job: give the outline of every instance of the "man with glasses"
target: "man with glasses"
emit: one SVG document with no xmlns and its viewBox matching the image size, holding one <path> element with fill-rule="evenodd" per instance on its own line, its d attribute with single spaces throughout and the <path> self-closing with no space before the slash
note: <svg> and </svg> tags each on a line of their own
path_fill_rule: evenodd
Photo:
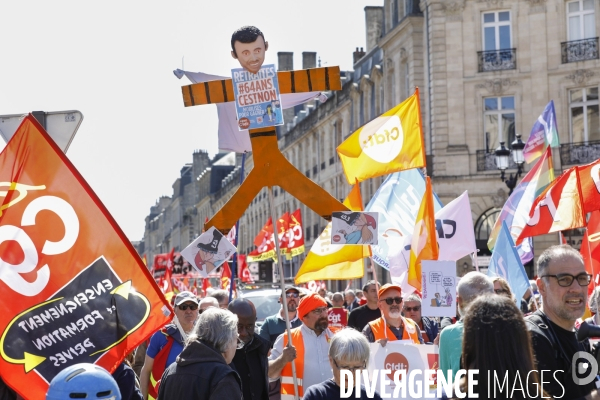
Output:
<svg viewBox="0 0 600 400">
<path fill-rule="evenodd" d="M 298 308 L 298 316 L 302 322 L 301 326 L 291 330 L 292 344 L 288 344 L 288 334 L 284 333 L 278 337 L 269 357 L 269 379 L 274 380 L 281 378 L 281 400 L 294 400 L 294 384 L 292 370 L 292 361 L 294 361 L 298 386 L 298 392 L 301 399 L 304 394 L 304 390 L 327 379 L 332 378 L 332 372 L 330 367 L 328 354 L 329 348 L 329 342 L 334 335 L 328 328 L 327 304 L 323 298 L 315 293 L 311 293 L 301 299 Z"/>
<path fill-rule="evenodd" d="M 438 322 L 427 317 L 423 317 L 421 312 L 422 300 L 417 294 L 412 294 L 404 298 L 403 313 L 405 317 L 407 317 L 416 322 L 420 330 L 421 336 L 426 344 L 433 344 L 438 335 Z"/>
<path fill-rule="evenodd" d="M 287 311 L 290 321 L 291 327 L 294 328 L 301 326 L 302 322 L 297 316 L 297 309 L 300 299 L 300 293 L 299 289 L 288 284 L 285 288 L 285 297 L 283 293 L 280 302 L 282 306 L 280 310 L 277 314 L 267 317 L 261 326 L 258 333 L 261 337 L 269 341 L 271 348 L 278 337 L 285 332 L 286 328 L 285 318 L 283 313 Z M 280 400 L 280 380 L 276 380 L 269 383 L 269 396 L 270 400 Z"/>
<path fill-rule="evenodd" d="M 237 327 L 239 338 L 244 346 L 237 350 L 232 362 L 232 366 L 239 374 L 242 382 L 243 398 L 253 400 L 266 400 L 269 398 L 268 361 L 267 357 L 270 350 L 270 342 L 255 333 L 255 326 L 257 318 L 255 307 L 252 302 L 247 299 L 236 299 L 229 304 L 228 309 L 238 317 L 238 322 Z"/>
<path fill-rule="evenodd" d="M 177 356 L 182 352 L 187 337 L 192 331 L 196 320 L 198 316 L 198 299 L 194 294 L 188 291 L 182 291 L 175 297 L 174 306 L 175 316 L 172 323 L 168 324 L 162 329 L 154 334 L 151 338 L 146 353 L 145 361 L 140 374 L 140 383 L 142 392 L 144 399 L 155 399 L 158 395 L 156 382 L 160 380 L 165 369 L 171 364 L 176 361 Z"/>
<path fill-rule="evenodd" d="M 292 328 L 298 327 L 303 323 L 297 316 L 297 308 L 300 301 L 300 293 L 299 289 L 288 284 L 285 289 L 285 299 L 280 298 L 280 302 L 282 306 L 280 310 L 277 314 L 267 317 L 261 326 L 258 334 L 263 338 L 270 341 L 271 348 L 275 341 L 286 329 L 285 318 L 283 313 L 287 312 Z"/>
<path fill-rule="evenodd" d="M 582 257 L 578 251 L 567 245 L 551 246 L 541 254 L 538 260 L 538 278 L 536 282 L 542 297 L 542 308 L 526 318 L 527 326 L 532 338 L 533 349 L 538 370 L 550 370 L 554 372 L 545 375 L 543 389 L 553 397 L 583 398 L 596 388 L 594 380 L 584 384 L 579 380 L 590 376 L 591 362 L 575 353 L 582 352 L 590 353 L 590 344 L 588 338 L 579 343 L 576 336 L 575 321 L 583 316 L 588 296 L 588 287 L 592 278 L 586 271 Z"/>
<path fill-rule="evenodd" d="M 423 340 L 417 325 L 413 320 L 403 317 L 401 313 L 403 301 L 401 295 L 402 291 L 400 286 L 392 284 L 385 284 L 378 290 L 379 304 L 379 308 L 382 314 L 380 318 L 370 322 L 365 326 L 362 332 L 370 343 L 378 342 L 384 347 L 388 341 L 401 340 L 410 340 L 414 343 L 419 344 L 423 344 Z"/>
</svg>

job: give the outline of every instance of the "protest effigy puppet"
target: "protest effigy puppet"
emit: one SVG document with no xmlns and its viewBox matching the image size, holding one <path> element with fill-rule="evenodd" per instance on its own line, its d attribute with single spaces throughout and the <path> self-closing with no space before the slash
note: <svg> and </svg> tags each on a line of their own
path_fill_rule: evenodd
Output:
<svg viewBox="0 0 600 400">
<path fill-rule="evenodd" d="M 206 224 L 206 228 L 214 226 L 221 232 L 228 232 L 262 188 L 266 186 L 279 186 L 324 218 L 329 220 L 333 211 L 345 211 L 349 209 L 294 167 L 279 151 L 275 126 L 268 126 L 268 122 L 277 122 L 282 116 L 282 110 L 316 98 L 321 91 L 340 90 L 341 84 L 339 67 L 329 67 L 276 72 L 273 66 L 263 66 L 264 58 L 269 45 L 261 31 L 257 27 L 245 26 L 233 33 L 231 41 L 231 55 L 239 61 L 242 70 L 233 70 L 233 79 L 220 76 L 178 70 L 174 73 L 179 77 L 186 75 L 194 84 L 181 87 L 185 107 L 206 104 L 217 104 L 219 119 L 219 148 L 240 152 L 253 151 L 254 167 L 235 194 Z M 264 110 L 253 108 L 240 119 L 240 108 L 266 102 Z M 273 97 L 272 83 L 278 86 L 281 97 Z"/>
</svg>

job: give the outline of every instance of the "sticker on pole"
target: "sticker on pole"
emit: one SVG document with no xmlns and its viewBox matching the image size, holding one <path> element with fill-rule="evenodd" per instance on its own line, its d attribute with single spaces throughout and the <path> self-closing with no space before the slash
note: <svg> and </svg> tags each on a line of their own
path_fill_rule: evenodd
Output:
<svg viewBox="0 0 600 400">
<path fill-rule="evenodd" d="M 354 245 L 378 245 L 378 235 L 377 231 L 378 221 L 378 212 L 333 212 L 332 217 L 331 244 Z"/>
</svg>

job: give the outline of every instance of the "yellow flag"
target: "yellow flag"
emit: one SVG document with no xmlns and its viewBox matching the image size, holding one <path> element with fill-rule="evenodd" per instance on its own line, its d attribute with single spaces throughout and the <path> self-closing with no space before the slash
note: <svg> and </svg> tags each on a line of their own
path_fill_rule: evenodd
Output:
<svg viewBox="0 0 600 400">
<path fill-rule="evenodd" d="M 414 94 L 397 106 L 371 121 L 350 135 L 337 149 L 347 179 L 350 184 L 354 183 L 355 179 L 359 181 L 408 169 L 425 167 L 426 163 L 419 98 L 418 87 Z"/>
<path fill-rule="evenodd" d="M 437 260 L 439 252 L 435 222 L 435 216 L 433 194 L 430 178 L 426 176 L 426 189 L 416 219 L 411 243 L 410 262 L 408 273 L 408 283 L 419 291 L 421 291 L 421 260 Z"/>
<path fill-rule="evenodd" d="M 337 279 L 342 280 L 359 278 L 363 276 L 364 270 L 362 258 L 371 256 L 370 246 L 342 245 L 337 245 L 331 244 L 331 235 L 332 225 L 330 221 L 321 234 L 315 241 L 311 249 L 296 276 L 295 283 L 298 284 L 314 280 L 324 280 Z M 357 182 L 343 203 L 349 208 L 354 211 L 363 211 L 363 204 L 360 192 L 360 186 Z"/>
</svg>

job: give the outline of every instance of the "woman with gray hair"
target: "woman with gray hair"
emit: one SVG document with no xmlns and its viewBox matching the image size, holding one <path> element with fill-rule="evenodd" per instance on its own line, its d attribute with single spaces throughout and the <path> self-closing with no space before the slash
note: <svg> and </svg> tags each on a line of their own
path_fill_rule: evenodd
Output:
<svg viewBox="0 0 600 400">
<path fill-rule="evenodd" d="M 209 308 L 201 314 L 195 326 L 192 334 L 188 337 L 185 347 L 175 362 L 166 369 L 162 377 L 157 400 L 184 399 L 201 400 L 242 399 L 241 381 L 239 375 L 229 366 L 237 349 L 243 345 L 238 338 L 237 326 L 238 320 L 237 316 L 229 311 L 217 308 Z"/>
<path fill-rule="evenodd" d="M 370 353 L 369 343 L 363 334 L 351 328 L 344 328 L 334 335 L 330 343 L 329 352 L 329 361 L 333 371 L 333 378 L 318 384 L 309 387 L 305 392 L 303 400 L 336 400 L 341 399 L 341 392 L 343 387 L 345 393 L 349 393 L 349 396 L 343 398 L 378 399 L 382 399 L 376 391 L 372 397 L 367 396 L 364 385 L 361 385 L 360 397 L 354 395 L 355 385 L 349 388 L 347 376 L 342 376 L 341 370 L 347 370 L 356 378 L 356 371 L 360 371 L 366 368 Z"/>
</svg>

